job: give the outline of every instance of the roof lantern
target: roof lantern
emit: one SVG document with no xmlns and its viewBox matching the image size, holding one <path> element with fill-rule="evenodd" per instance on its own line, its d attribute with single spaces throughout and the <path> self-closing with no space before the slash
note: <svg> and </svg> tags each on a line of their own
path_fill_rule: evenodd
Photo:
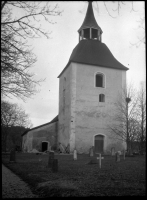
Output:
<svg viewBox="0 0 147 200">
<path fill-rule="evenodd" d="M 102 37 L 101 36 L 103 32 L 102 31 L 102 30 L 97 23 L 95 18 L 94 15 L 92 5 L 92 1 L 87 1 L 89 2 L 86 15 L 83 23 L 79 30 L 78 29 L 79 35 L 79 41 L 85 39 L 92 39 L 102 41 Z"/>
</svg>

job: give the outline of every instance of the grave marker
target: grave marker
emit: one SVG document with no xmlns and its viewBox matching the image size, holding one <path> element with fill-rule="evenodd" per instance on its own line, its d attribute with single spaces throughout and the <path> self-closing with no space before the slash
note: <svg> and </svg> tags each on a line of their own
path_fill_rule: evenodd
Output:
<svg viewBox="0 0 147 200">
<path fill-rule="evenodd" d="M 111 156 L 115 156 L 115 147 L 112 147 L 111 150 Z"/>
<path fill-rule="evenodd" d="M 125 161 L 125 155 L 126 151 L 124 149 L 123 151 L 123 158 Z"/>
<path fill-rule="evenodd" d="M 91 160 L 87 163 L 90 164 L 97 164 L 97 160 L 95 156 L 91 157 Z"/>
<path fill-rule="evenodd" d="M 116 162 L 120 162 L 120 156 L 119 152 L 116 152 Z"/>
<path fill-rule="evenodd" d="M 121 155 L 122 154 L 121 151 L 118 151 L 118 154 Z"/>
<path fill-rule="evenodd" d="M 93 157 L 94 156 L 94 152 L 93 145 L 90 149 L 90 157 Z"/>
<path fill-rule="evenodd" d="M 54 151 L 50 151 L 49 154 L 48 167 L 51 168 L 53 164 L 54 156 Z"/>
<path fill-rule="evenodd" d="M 10 153 L 10 162 L 16 162 L 15 149 L 13 148 Z"/>
<path fill-rule="evenodd" d="M 77 150 L 75 148 L 74 153 L 74 160 L 77 160 Z"/>
<path fill-rule="evenodd" d="M 132 156 L 133 155 L 132 150 L 130 147 L 129 152 L 129 156 Z"/>
<path fill-rule="evenodd" d="M 58 172 L 58 160 L 56 159 L 54 159 L 52 165 L 52 172 L 54 172 L 54 173 Z"/>
<path fill-rule="evenodd" d="M 99 153 L 99 157 L 96 158 L 99 160 L 99 166 L 101 169 L 101 160 L 105 158 L 100 156 L 102 155 Z"/>
<path fill-rule="evenodd" d="M 97 159 L 95 155 L 95 150 L 93 145 L 90 149 L 90 153 L 89 151 L 90 155 L 89 154 L 90 158 L 90 162 L 89 160 L 88 164 L 97 164 L 98 160 L 97 162 Z"/>
</svg>

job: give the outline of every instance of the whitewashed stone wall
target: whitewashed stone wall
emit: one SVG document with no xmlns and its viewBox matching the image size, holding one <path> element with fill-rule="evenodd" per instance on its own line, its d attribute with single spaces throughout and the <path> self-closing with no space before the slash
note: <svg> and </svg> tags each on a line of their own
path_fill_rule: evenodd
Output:
<svg viewBox="0 0 147 200">
<path fill-rule="evenodd" d="M 25 134 L 22 138 L 22 148 L 24 152 L 30 152 L 34 149 L 40 151 L 42 151 L 42 141 L 48 141 L 50 146 L 57 145 L 57 140 L 58 124 L 57 122 L 53 122 L 55 123 L 48 124 L 38 128 L 31 130 Z"/>
<path fill-rule="evenodd" d="M 76 92 L 75 115 L 75 119 L 76 123 L 75 128 L 75 146 L 79 153 L 84 153 L 82 152 L 88 153 L 90 147 L 94 145 L 94 136 L 98 134 L 102 134 L 105 138 L 104 143 L 104 149 L 105 153 L 110 152 L 112 147 L 115 147 L 116 150 L 120 150 L 124 148 L 124 144 L 117 136 L 112 133 L 108 127 L 111 123 L 115 123 L 111 117 L 115 115 L 116 109 L 113 103 L 116 103 L 117 98 L 122 89 L 122 87 L 125 83 L 126 72 L 125 71 L 109 68 L 100 67 L 73 63 L 73 68 L 77 68 L 76 75 Z M 98 71 L 105 75 L 105 88 L 99 88 L 95 87 L 95 75 Z M 105 102 L 99 102 L 99 94 L 105 94 Z"/>
<path fill-rule="evenodd" d="M 118 95 L 121 91 L 126 82 L 126 71 L 109 68 L 100 67 L 89 65 L 79 64 L 75 63 L 71 63 L 69 67 L 64 71 L 60 78 L 59 101 L 59 141 L 65 146 L 70 143 L 70 150 L 72 153 L 75 147 L 79 153 L 88 153 L 91 146 L 94 146 L 94 139 L 95 135 L 100 134 L 104 136 L 104 150 L 106 154 L 111 152 L 111 148 L 115 146 L 115 150 L 121 150 L 125 147 L 125 143 L 124 143 L 113 133 L 112 133 L 108 127 L 113 123 L 114 125 L 113 116 L 115 115 L 116 109 L 113 103 L 116 103 Z M 100 72 L 105 75 L 105 88 L 99 88 L 95 87 L 95 73 Z M 99 94 L 105 94 L 105 102 L 99 102 Z M 63 90 L 65 86 L 66 88 L 65 97 L 65 104 L 63 107 Z M 66 77 L 66 86 L 64 81 Z"/>
<path fill-rule="evenodd" d="M 60 77 L 59 84 L 59 110 L 58 117 L 59 121 L 58 128 L 58 143 L 61 143 L 64 148 L 65 148 L 69 145 L 70 141 L 70 128 L 71 104 L 71 71 L 71 67 L 69 66 Z M 65 98 L 64 96 L 65 94 Z M 64 91 L 66 92 L 63 92 Z"/>
</svg>

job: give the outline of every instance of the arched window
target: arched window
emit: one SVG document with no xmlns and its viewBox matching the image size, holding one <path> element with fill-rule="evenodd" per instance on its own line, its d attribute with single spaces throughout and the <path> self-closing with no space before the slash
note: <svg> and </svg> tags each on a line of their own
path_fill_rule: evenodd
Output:
<svg viewBox="0 0 147 200">
<path fill-rule="evenodd" d="M 99 97 L 99 102 L 105 102 L 105 95 L 104 94 L 100 94 Z"/>
<path fill-rule="evenodd" d="M 104 89 L 104 75 L 100 73 L 97 73 L 95 77 L 95 86 L 98 87 L 103 87 Z"/>
</svg>

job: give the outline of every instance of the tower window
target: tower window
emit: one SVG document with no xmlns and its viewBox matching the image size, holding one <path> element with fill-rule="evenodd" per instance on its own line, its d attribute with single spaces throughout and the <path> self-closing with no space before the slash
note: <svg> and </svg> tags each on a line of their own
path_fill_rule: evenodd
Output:
<svg viewBox="0 0 147 200">
<path fill-rule="evenodd" d="M 100 94 L 99 97 L 99 102 L 105 102 L 105 95 L 104 94 Z"/>
<path fill-rule="evenodd" d="M 96 73 L 95 80 L 95 86 L 98 87 L 104 87 L 104 75 L 99 73 L 97 75 Z"/>
</svg>

